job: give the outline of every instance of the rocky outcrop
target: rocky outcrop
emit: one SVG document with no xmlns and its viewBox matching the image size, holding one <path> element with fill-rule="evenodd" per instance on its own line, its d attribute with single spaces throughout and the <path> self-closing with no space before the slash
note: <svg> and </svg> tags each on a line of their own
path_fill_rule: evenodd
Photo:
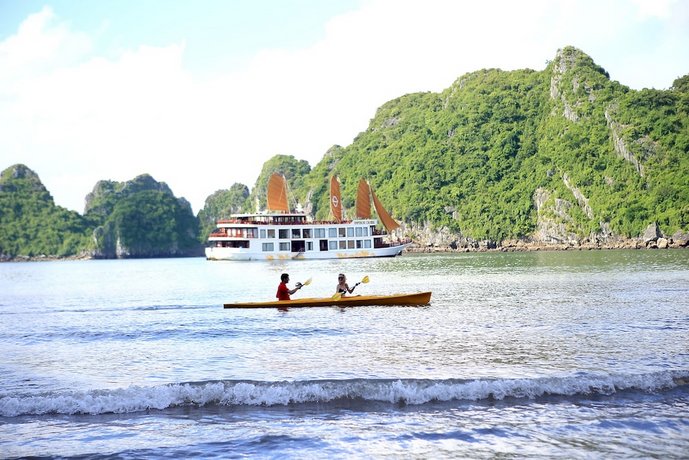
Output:
<svg viewBox="0 0 689 460">
<path fill-rule="evenodd" d="M 622 137 L 622 130 L 625 128 L 620 124 L 613 120 L 611 112 L 611 108 L 605 109 L 605 118 L 610 131 L 615 152 L 621 157 L 632 164 L 633 164 L 640 176 L 644 176 L 644 171 L 643 166 L 631 151 L 628 149 L 626 144 Z"/>
<path fill-rule="evenodd" d="M 648 226 L 642 235 L 642 239 L 645 245 L 649 243 L 657 241 L 658 238 L 662 236 L 662 234 L 659 229 L 657 223 L 654 222 Z"/>
<path fill-rule="evenodd" d="M 689 247 L 689 233 L 679 231 L 675 233 L 671 236 L 671 241 L 674 246 L 681 247 L 685 247 L 683 248 Z"/>
<path fill-rule="evenodd" d="M 495 251 L 508 252 L 558 250 L 588 250 L 611 249 L 680 249 L 689 247 L 689 234 L 682 233 L 675 237 L 661 237 L 646 244 L 641 237 L 637 238 L 627 238 L 619 236 L 613 236 L 606 238 L 595 235 L 591 237 L 574 239 L 567 241 L 553 238 L 548 241 L 527 237 L 520 239 L 512 239 L 500 241 L 485 240 L 479 241 L 451 232 L 446 228 L 433 229 L 427 226 L 420 226 L 408 225 L 404 227 L 404 234 L 413 238 L 413 244 L 407 250 L 411 252 L 474 252 Z"/>
<path fill-rule="evenodd" d="M 203 248 L 198 239 L 198 220 L 193 214 L 189 202 L 183 198 L 176 198 L 165 182 L 158 182 L 149 175 L 145 173 L 128 182 L 99 181 L 86 199 L 87 217 L 98 224 L 93 233 L 93 258 L 135 258 L 199 256 L 203 255 Z"/>
<path fill-rule="evenodd" d="M 52 199 L 39 177 L 33 170 L 22 164 L 16 164 L 4 170 L 0 176 L 0 192 L 11 193 L 19 192 L 46 195 L 52 202 Z"/>
<path fill-rule="evenodd" d="M 671 237 L 665 237 L 655 221 L 647 227 L 640 239 L 647 248 L 656 249 L 666 249 L 670 247 L 686 247 L 689 240 L 689 235 L 678 232 Z"/>
<path fill-rule="evenodd" d="M 435 228 L 428 222 L 421 224 L 403 224 L 398 233 L 412 239 L 413 243 L 408 251 L 415 252 L 445 252 L 520 251 L 563 250 L 574 249 L 581 250 L 604 249 L 654 249 L 685 248 L 689 247 L 689 233 L 677 232 L 670 237 L 664 236 L 656 223 L 651 223 L 640 236 L 635 238 L 627 238 L 613 233 L 606 222 L 600 222 L 601 231 L 583 238 L 567 229 L 572 220 L 569 214 L 574 204 L 566 200 L 553 197 L 552 193 L 539 187 L 534 194 L 534 203 L 539 215 L 537 228 L 533 235 L 518 239 L 509 239 L 501 241 L 483 240 L 476 240 L 450 230 L 446 227 Z"/>
<path fill-rule="evenodd" d="M 570 183 L 569 176 L 565 173 L 563 176 L 563 181 L 565 185 L 572 193 L 576 199 L 580 207 L 584 212 L 589 219 L 593 219 L 593 213 L 592 209 L 589 204 L 589 201 L 579 189 Z"/>
<path fill-rule="evenodd" d="M 532 239 L 537 242 L 549 244 L 572 244 L 579 241 L 577 234 L 570 229 L 574 222 L 570 214 L 570 210 L 574 204 L 561 198 L 551 198 L 552 193 L 544 188 L 538 188 L 534 193 L 533 197 L 534 203 L 537 213 L 537 226 Z"/>
<path fill-rule="evenodd" d="M 573 122 L 577 122 L 579 117 L 574 109 L 569 103 L 560 87 L 563 75 L 575 65 L 574 54 L 570 53 L 566 53 L 560 50 L 557 54 L 553 64 L 553 71 L 551 76 L 550 89 L 550 95 L 551 99 L 561 101 L 563 104 L 563 116 Z"/>
</svg>

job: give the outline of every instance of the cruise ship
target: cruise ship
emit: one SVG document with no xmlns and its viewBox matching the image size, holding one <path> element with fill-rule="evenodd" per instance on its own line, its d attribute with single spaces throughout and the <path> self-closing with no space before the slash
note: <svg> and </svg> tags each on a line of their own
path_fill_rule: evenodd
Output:
<svg viewBox="0 0 689 460">
<path fill-rule="evenodd" d="M 270 178 L 268 184 L 268 211 L 262 213 L 234 214 L 217 222 L 217 227 L 209 236 L 205 252 L 207 260 L 273 260 L 393 257 L 401 254 L 411 242 L 407 240 L 392 241 L 389 234 L 400 226 L 386 211 L 366 181 L 362 179 L 359 183 L 356 205 L 356 219 L 343 221 L 338 178 L 331 177 L 330 204 L 333 219 L 328 221 L 314 221 L 304 213 L 290 212 L 287 201 L 287 185 L 284 177 L 276 172 Z M 378 219 L 372 219 L 370 205 L 371 197 L 377 214 L 387 231 L 378 230 Z"/>
</svg>

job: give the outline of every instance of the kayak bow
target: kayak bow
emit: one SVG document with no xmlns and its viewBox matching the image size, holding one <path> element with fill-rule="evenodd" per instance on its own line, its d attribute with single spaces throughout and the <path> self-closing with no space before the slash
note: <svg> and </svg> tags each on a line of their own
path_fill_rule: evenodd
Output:
<svg viewBox="0 0 689 460">
<path fill-rule="evenodd" d="M 227 309 L 234 308 L 273 308 L 278 307 L 282 308 L 297 307 L 347 306 L 412 306 L 429 305 L 432 292 L 420 292 L 422 293 L 383 295 L 371 295 L 343 296 L 336 299 L 332 297 L 322 298 L 310 298 L 296 299 L 281 301 L 225 303 L 223 307 Z"/>
</svg>

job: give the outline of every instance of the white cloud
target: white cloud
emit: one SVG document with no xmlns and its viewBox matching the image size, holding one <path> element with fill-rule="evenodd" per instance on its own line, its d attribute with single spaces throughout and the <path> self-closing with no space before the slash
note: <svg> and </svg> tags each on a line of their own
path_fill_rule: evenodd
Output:
<svg viewBox="0 0 689 460">
<path fill-rule="evenodd" d="M 91 50 L 91 41 L 87 36 L 81 33 L 69 30 L 65 24 L 55 24 L 55 17 L 51 8 L 45 6 L 40 12 L 30 15 L 20 26 L 17 33 L 0 43 L 0 74 L 4 84 L 40 72 L 46 72 L 53 68 L 76 62 Z"/>
<path fill-rule="evenodd" d="M 264 161 L 277 153 L 290 154 L 315 164 L 332 144 L 346 145 L 366 126 L 380 104 L 411 91 L 441 91 L 464 73 L 488 67 L 542 69 L 558 48 L 569 44 L 580 47 L 610 72 L 612 78 L 635 87 L 658 81 L 657 69 L 662 69 L 665 80 L 653 85 L 666 88 L 677 75 L 665 76 L 686 63 L 686 19 L 671 13 L 687 10 L 682 4 L 665 0 L 662 8 L 637 0 L 639 8 L 628 2 L 485 1 L 476 3 L 433 0 L 422 2 L 380 0 L 367 2 L 362 8 L 330 20 L 322 40 L 300 50 L 264 49 L 241 70 L 202 79 L 184 66 L 185 42 L 156 47 L 142 45 L 106 59 L 89 37 L 61 22 L 48 7 L 26 19 L 16 34 L 0 42 L 0 122 L 7 132 L 0 139 L 5 166 L 21 161 L 36 170 L 59 204 L 82 212 L 83 199 L 98 179 L 127 180 L 145 171 L 170 185 L 176 195 L 188 198 L 197 212 L 208 195 L 237 181 L 252 186 Z M 633 46 L 625 46 L 624 40 L 639 34 L 640 23 L 667 18 L 660 37 L 639 56 Z M 646 62 L 657 54 L 659 61 L 652 65 Z M 684 52 L 685 59 L 669 57 Z"/>
</svg>

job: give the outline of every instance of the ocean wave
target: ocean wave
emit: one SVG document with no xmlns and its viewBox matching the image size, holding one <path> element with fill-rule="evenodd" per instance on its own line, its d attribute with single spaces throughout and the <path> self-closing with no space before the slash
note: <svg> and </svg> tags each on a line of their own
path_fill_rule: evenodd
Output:
<svg viewBox="0 0 689 460">
<path fill-rule="evenodd" d="M 484 379 L 470 380 L 448 379 L 441 380 L 423 379 L 368 379 L 289 381 L 242 381 L 238 380 L 180 383 L 148 387 L 132 386 L 124 389 L 79 391 L 52 393 L 36 396 L 4 396 L 0 398 L 0 417 L 51 414 L 87 414 L 91 415 L 159 410 L 183 406 L 279 406 L 357 400 L 397 404 L 420 405 L 432 402 L 498 400 L 509 398 L 525 398 L 532 399 L 546 396 L 611 395 L 621 391 L 658 392 L 689 384 L 689 371 L 666 371 L 653 373 L 630 375 L 582 375 L 528 379 Z"/>
</svg>

